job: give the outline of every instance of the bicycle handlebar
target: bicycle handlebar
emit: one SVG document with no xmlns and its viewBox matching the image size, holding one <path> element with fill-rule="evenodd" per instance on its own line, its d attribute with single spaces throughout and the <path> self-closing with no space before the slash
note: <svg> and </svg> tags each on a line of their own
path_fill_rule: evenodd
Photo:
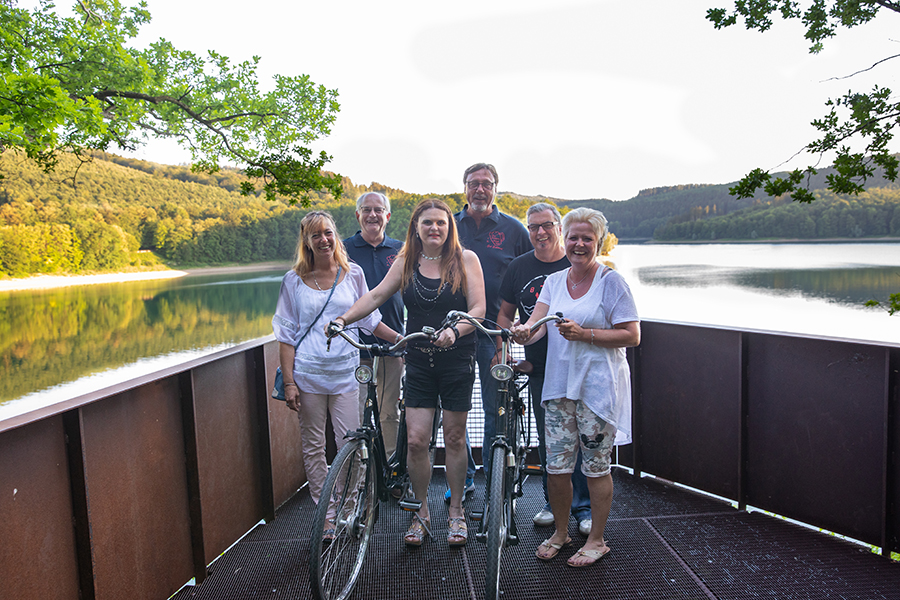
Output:
<svg viewBox="0 0 900 600">
<path fill-rule="evenodd" d="M 495 330 L 488 329 L 482 324 L 481 320 L 462 311 L 450 311 L 445 319 L 441 329 L 453 326 L 462 320 L 466 320 L 478 330 L 489 336 L 508 336 L 511 330 L 502 328 Z M 532 334 L 543 324 L 553 321 L 561 321 L 564 317 L 560 311 L 553 315 L 548 315 L 538 321 L 529 329 Z"/>
<path fill-rule="evenodd" d="M 426 326 L 419 332 L 410 333 L 399 340 L 393 345 L 385 343 L 364 344 L 359 342 L 347 333 L 346 329 L 331 321 L 328 326 L 326 331 L 327 341 L 327 351 L 330 351 L 330 346 L 332 338 L 339 335 L 357 349 L 368 351 L 374 356 L 390 356 L 410 341 L 417 339 L 425 339 L 430 341 L 436 339 L 436 333 L 434 328 Z"/>
</svg>

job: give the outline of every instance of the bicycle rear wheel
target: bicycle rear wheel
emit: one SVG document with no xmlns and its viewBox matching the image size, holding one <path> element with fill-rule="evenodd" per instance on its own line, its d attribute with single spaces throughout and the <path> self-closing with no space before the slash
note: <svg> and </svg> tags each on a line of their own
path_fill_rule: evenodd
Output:
<svg viewBox="0 0 900 600">
<path fill-rule="evenodd" d="M 506 481 L 507 477 L 506 460 L 506 451 L 504 447 L 499 446 L 492 448 L 491 461 L 490 484 L 487 521 L 487 548 L 485 600 L 497 600 L 499 596 L 499 586 L 501 555 L 506 542 L 508 527 L 509 503 Z"/>
<path fill-rule="evenodd" d="M 310 577 L 313 594 L 319 600 L 343 600 L 351 594 L 358 578 L 364 561 L 375 519 L 377 499 L 375 487 L 374 458 L 370 456 L 370 449 L 364 439 L 349 440 L 338 453 L 328 473 L 316 512 L 310 554 Z M 328 519 L 334 523 L 334 538 L 329 542 L 322 538 Z"/>
</svg>

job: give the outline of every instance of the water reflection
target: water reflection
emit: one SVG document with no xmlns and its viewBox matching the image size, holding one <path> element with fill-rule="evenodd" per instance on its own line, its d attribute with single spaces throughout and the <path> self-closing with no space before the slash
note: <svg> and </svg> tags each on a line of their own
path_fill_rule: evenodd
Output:
<svg viewBox="0 0 900 600">
<path fill-rule="evenodd" d="M 822 299 L 839 303 L 855 308 L 873 298 L 883 299 L 900 289 L 900 268 L 892 267 L 831 268 L 825 269 L 738 269 L 707 265 L 672 265 L 637 268 L 636 274 L 641 284 L 653 286 L 692 288 L 704 288 L 718 286 L 732 286 L 751 289 L 756 292 L 773 296 L 799 295 L 806 298 Z"/>
<path fill-rule="evenodd" d="M 275 272 L 193 277 L 176 280 L 152 281 L 65 288 L 32 292 L 17 292 L 0 295 L 0 403 L 42 389 L 153 357 L 237 343 L 271 334 L 271 320 L 283 271 Z"/>
</svg>

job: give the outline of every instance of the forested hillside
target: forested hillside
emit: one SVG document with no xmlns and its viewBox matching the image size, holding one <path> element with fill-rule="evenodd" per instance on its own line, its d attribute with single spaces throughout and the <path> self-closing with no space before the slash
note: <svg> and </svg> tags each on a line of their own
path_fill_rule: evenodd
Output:
<svg viewBox="0 0 900 600">
<path fill-rule="evenodd" d="M 163 261 L 172 267 L 293 260 L 300 220 L 307 210 L 281 202 L 241 196 L 238 191 L 243 178 L 237 171 L 225 170 L 213 175 L 194 173 L 184 166 L 169 166 L 101 153 L 75 173 L 76 160 L 65 157 L 57 175 L 48 176 L 23 156 L 7 151 L 0 158 L 0 253 L 0 277 L 19 277 L 36 274 L 101 272 L 143 268 Z M 342 238 L 357 232 L 354 199 L 365 190 L 384 191 L 391 198 L 393 215 L 387 234 L 403 240 L 413 207 L 423 197 L 379 185 L 359 186 L 344 178 L 344 196 L 339 202 L 327 195 L 314 198 L 313 207 L 333 212 Z M 523 218 L 530 201 L 509 196 L 499 200 L 503 209 Z M 440 196 L 456 211 L 464 205 L 463 193 Z"/>
<path fill-rule="evenodd" d="M 692 184 L 642 190 L 636 197 L 626 201 L 596 200 L 559 201 L 560 205 L 568 207 L 586 206 L 602 210 L 610 222 L 610 229 L 621 239 L 653 239 L 668 241 L 777 238 L 804 239 L 819 238 L 900 236 L 900 186 L 877 176 L 870 181 L 866 191 L 857 196 L 845 195 L 838 196 L 824 189 L 830 169 L 823 169 L 811 182 L 811 188 L 817 200 L 810 204 L 793 203 L 789 197 L 773 198 L 764 195 L 749 199 L 736 199 L 727 192 L 731 184 L 707 185 Z"/>
<path fill-rule="evenodd" d="M 76 171 L 77 161 L 65 157 L 57 175 L 49 176 L 21 156 L 7 150 L 0 157 L 0 277 L 20 277 L 35 274 L 103 272 L 150 268 L 161 263 L 174 267 L 293 260 L 300 220 L 307 210 L 282 202 L 242 196 L 237 192 L 245 179 L 238 171 L 226 170 L 211 175 L 191 172 L 188 167 L 163 165 L 101 153 Z M 644 190 L 628 201 L 594 200 L 555 200 L 563 212 L 580 205 L 603 210 L 610 222 L 610 231 L 620 239 L 655 239 L 667 241 L 748 239 L 900 236 L 900 188 L 879 178 L 860 196 L 836 196 L 823 190 L 825 169 L 815 182 L 817 202 L 799 205 L 786 198 L 737 200 L 728 194 L 728 185 L 686 185 Z M 384 191 L 392 201 L 392 219 L 388 227 L 388 235 L 403 240 L 413 207 L 423 197 L 374 183 L 367 187 L 343 179 L 344 197 L 337 201 L 325 195 L 314 198 L 313 207 L 332 211 L 342 238 L 357 232 L 354 199 L 365 190 Z M 502 210 L 523 219 L 529 205 L 543 199 L 504 192 L 497 201 Z M 436 195 L 457 211 L 465 204 L 464 194 Z"/>
</svg>

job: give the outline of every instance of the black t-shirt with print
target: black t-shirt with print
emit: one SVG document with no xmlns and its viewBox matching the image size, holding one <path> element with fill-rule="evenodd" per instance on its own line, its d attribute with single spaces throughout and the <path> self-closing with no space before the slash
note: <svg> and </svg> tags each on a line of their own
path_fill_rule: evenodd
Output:
<svg viewBox="0 0 900 600">
<path fill-rule="evenodd" d="M 500 287 L 500 298 L 505 301 L 516 305 L 520 321 L 524 323 L 531 316 L 545 280 L 548 275 L 569 267 L 571 262 L 565 256 L 559 260 L 551 263 L 542 262 L 535 257 L 535 252 L 531 251 L 513 260 L 509 265 Z M 547 340 L 546 336 L 537 342 L 525 347 L 526 358 L 533 366 L 533 375 L 540 375 L 544 373 L 547 354 Z"/>
</svg>

